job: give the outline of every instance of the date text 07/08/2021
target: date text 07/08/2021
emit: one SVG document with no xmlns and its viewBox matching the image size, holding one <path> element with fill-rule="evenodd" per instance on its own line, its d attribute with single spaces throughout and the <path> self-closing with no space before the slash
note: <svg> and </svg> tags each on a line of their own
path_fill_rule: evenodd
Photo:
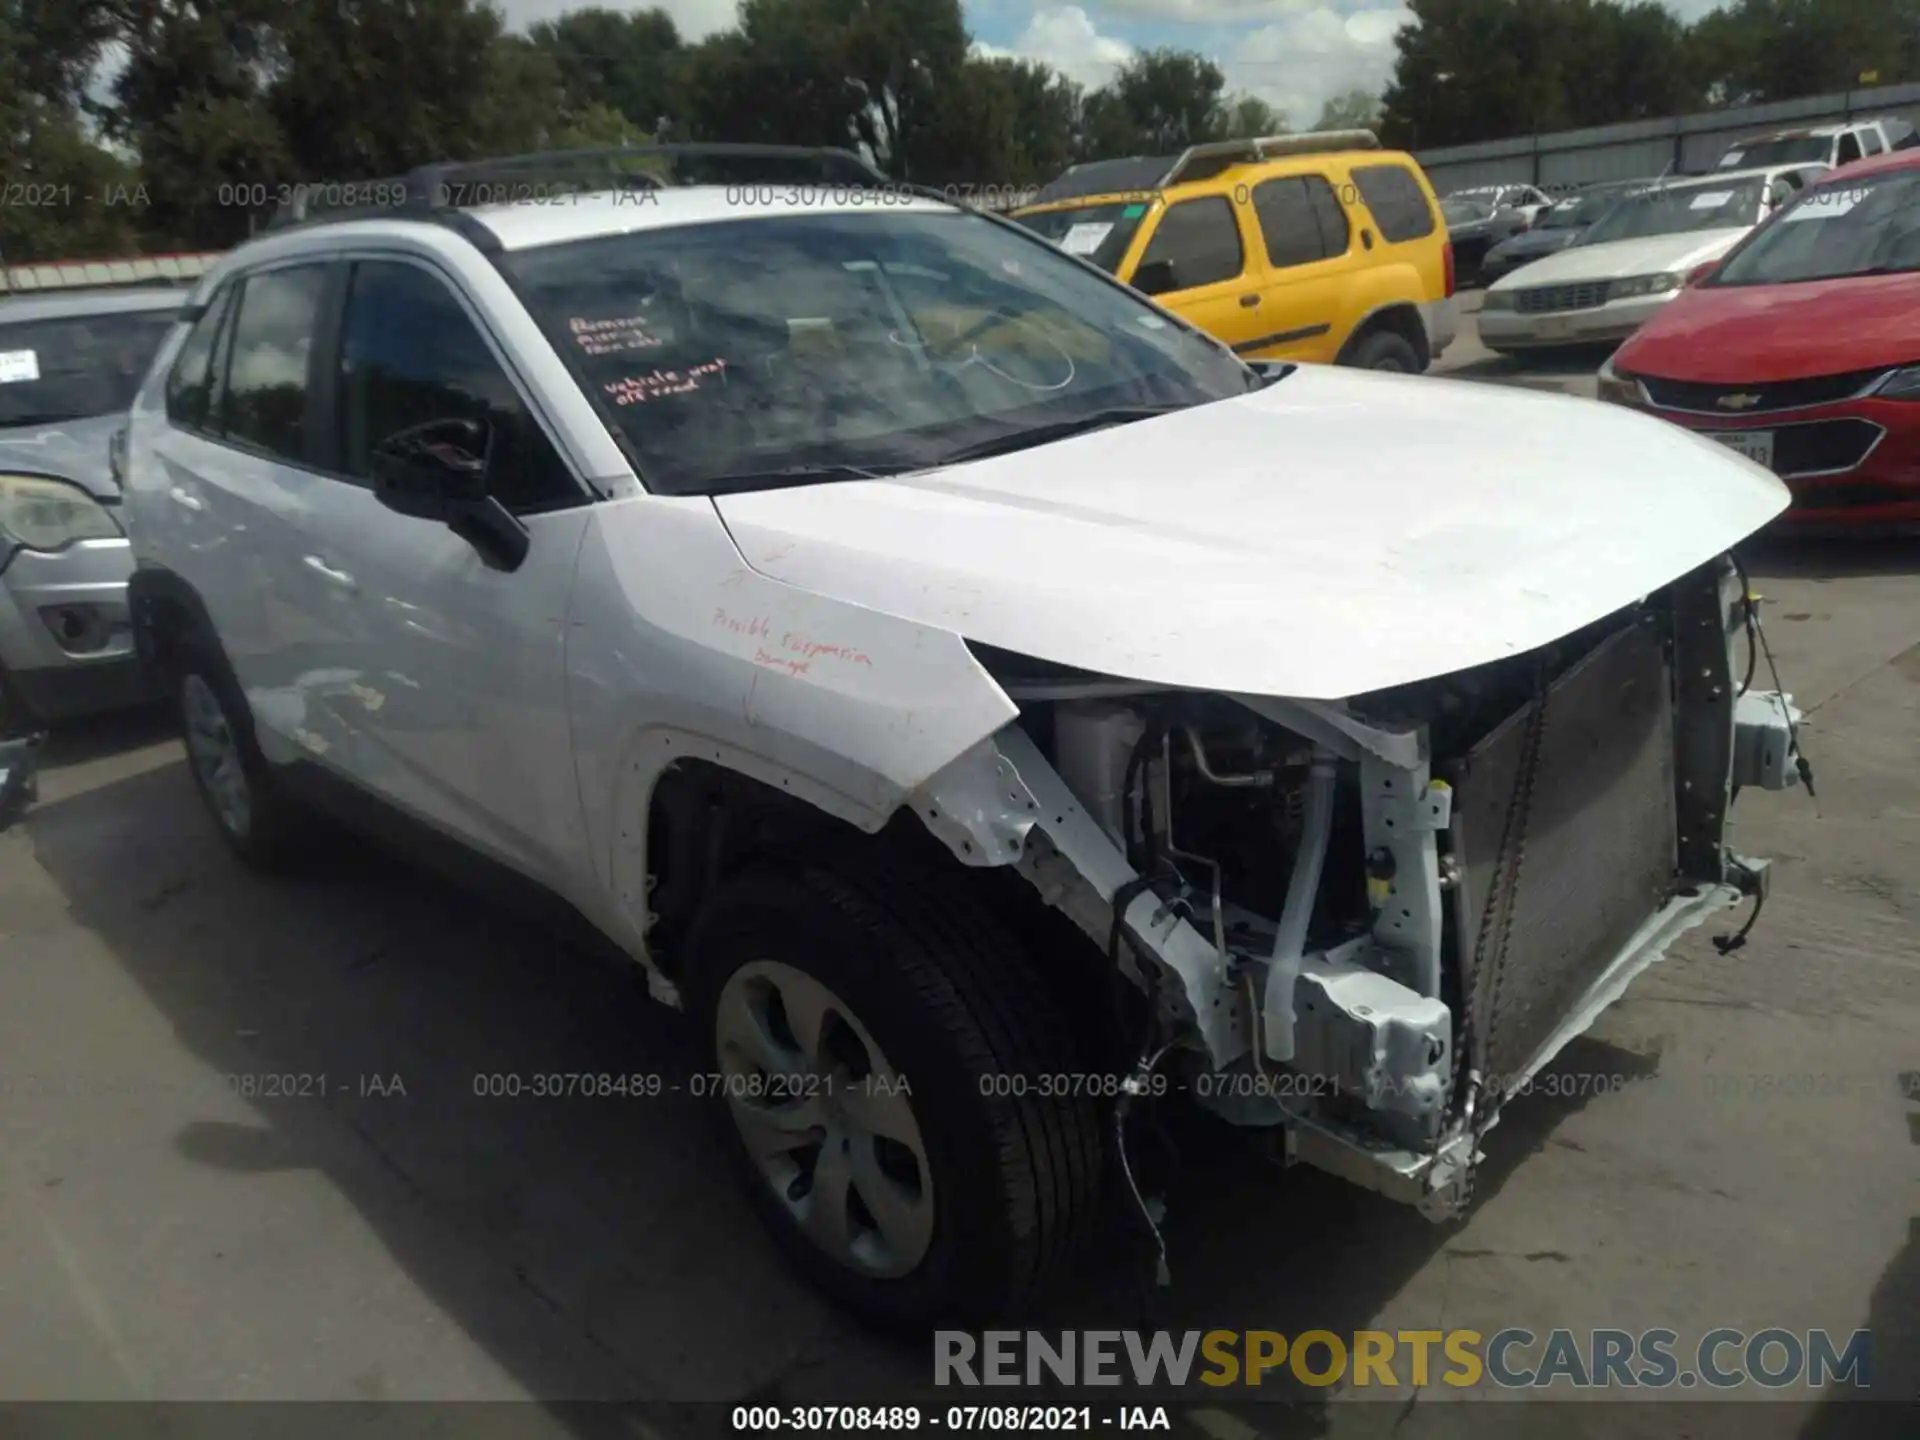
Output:
<svg viewBox="0 0 1920 1440">
<path fill-rule="evenodd" d="M 1110 1431 L 1170 1431 L 1173 1427 L 1166 1407 L 1149 1405 L 963 1405 L 927 1410 L 915 1405 L 848 1406 L 734 1406 L 731 1418 L 734 1433 L 779 1432 L 842 1434 L 911 1432 L 921 1430 L 975 1433 L 1094 1433 Z"/>
</svg>

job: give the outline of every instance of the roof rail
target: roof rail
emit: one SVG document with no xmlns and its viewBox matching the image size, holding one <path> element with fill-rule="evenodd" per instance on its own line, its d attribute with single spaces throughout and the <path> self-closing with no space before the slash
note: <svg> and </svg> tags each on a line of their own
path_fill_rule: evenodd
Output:
<svg viewBox="0 0 1920 1440">
<path fill-rule="evenodd" d="M 838 148 L 716 143 L 675 143 L 570 149 L 419 166 L 397 179 L 293 187 L 295 192 L 268 223 L 269 230 L 324 219 L 365 218 L 381 214 L 434 213 L 478 205 L 622 189 L 655 189 L 675 184 L 805 182 L 863 186 L 890 182 L 885 173 L 853 151 Z"/>
<path fill-rule="evenodd" d="M 1369 130 L 1353 129 L 1292 134 L 1213 142 L 1190 146 L 1177 157 L 1155 188 L 1165 188 L 1178 182 L 1179 178 L 1198 163 L 1208 160 L 1220 160 L 1229 163 L 1252 162 L 1284 155 L 1326 153 L 1349 150 L 1381 148 L 1377 135 Z"/>
</svg>

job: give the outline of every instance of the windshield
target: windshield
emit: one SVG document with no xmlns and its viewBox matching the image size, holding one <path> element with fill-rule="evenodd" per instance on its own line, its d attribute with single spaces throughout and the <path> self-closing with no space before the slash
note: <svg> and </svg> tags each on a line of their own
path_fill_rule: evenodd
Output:
<svg viewBox="0 0 1920 1440">
<path fill-rule="evenodd" d="M 1753 168 L 1766 166 L 1824 162 L 1828 159 L 1833 143 L 1830 136 L 1793 136 L 1743 143 L 1729 150 L 1720 160 L 1717 169 Z"/>
<path fill-rule="evenodd" d="M 1538 228 L 1554 230 L 1583 228 L 1594 224 L 1629 192 L 1625 188 L 1592 191 L 1562 202 L 1542 218 Z"/>
<path fill-rule="evenodd" d="M 1011 219 L 1064 249 L 1114 274 L 1148 210 L 1146 202 L 1136 200 L 1066 208 L 1037 213 L 1015 214 Z"/>
<path fill-rule="evenodd" d="M 1488 206 L 1480 202 L 1449 199 L 1441 202 L 1440 208 L 1444 220 L 1450 228 L 1473 223 L 1489 218 L 1492 212 Z"/>
<path fill-rule="evenodd" d="M 1764 177 L 1756 176 L 1721 183 L 1661 188 L 1626 197 L 1600 218 L 1583 237 L 1583 245 L 1697 231 L 1751 226 L 1757 222 L 1765 186 Z"/>
<path fill-rule="evenodd" d="M 176 317 L 171 310 L 79 316 L 0 324 L 0 428 L 37 425 L 110 414 L 129 407 L 150 362 Z"/>
<path fill-rule="evenodd" d="M 769 472 L 829 469 L 895 472 L 943 464 L 964 451 L 1058 431 L 1117 409 L 1183 408 L 1257 390 L 1260 380 L 1220 344 L 1180 326 L 1148 303 L 994 221 L 965 213 L 867 212 L 791 216 L 659 229 L 571 242 L 513 254 L 505 261 L 534 315 L 632 452 L 650 488 L 667 494 L 709 493 L 810 478 Z"/>
<path fill-rule="evenodd" d="M 1713 286 L 1765 285 L 1920 270 L 1920 171 L 1902 169 L 1843 185 L 1830 185 L 1809 190 L 1780 212 L 1774 223 L 1755 235 L 1747 246 L 1729 258 L 1712 279 Z"/>
</svg>

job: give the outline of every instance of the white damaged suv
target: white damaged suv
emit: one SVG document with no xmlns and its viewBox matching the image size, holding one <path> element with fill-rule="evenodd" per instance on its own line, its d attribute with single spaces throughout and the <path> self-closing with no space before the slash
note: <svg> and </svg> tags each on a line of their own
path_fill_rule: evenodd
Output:
<svg viewBox="0 0 1920 1440">
<path fill-rule="evenodd" d="M 226 840 L 250 863 L 288 862 L 317 808 L 451 842 L 485 869 L 556 897 L 644 967 L 657 998 L 692 1014 L 711 1104 L 763 1215 L 802 1268 L 846 1305 L 896 1321 L 1009 1314 L 1061 1265 L 1108 1184 L 1133 1205 L 1124 1148 L 1142 1108 L 1193 1104 L 1284 1135 L 1286 1155 L 1445 1217 L 1468 1203 L 1479 1146 L 1510 1097 L 1683 932 L 1764 888 L 1765 866 L 1728 850 L 1726 808 L 1738 786 L 1795 784 L 1794 710 L 1778 692 L 1745 691 L 1731 659 L 1750 608 L 1728 551 L 1788 504 L 1779 480 L 1707 439 L 1599 403 L 1315 366 L 1252 368 L 1166 310 L 1014 224 L 897 187 L 840 153 L 669 146 L 642 152 L 431 168 L 379 189 L 361 210 L 300 217 L 233 250 L 203 282 L 131 411 L 125 482 L 138 647 L 177 693 L 193 773 Z"/>
</svg>

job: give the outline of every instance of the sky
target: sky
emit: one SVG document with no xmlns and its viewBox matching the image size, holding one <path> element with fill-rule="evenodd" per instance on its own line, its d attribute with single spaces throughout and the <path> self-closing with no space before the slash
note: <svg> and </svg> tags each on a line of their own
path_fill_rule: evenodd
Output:
<svg viewBox="0 0 1920 1440">
<path fill-rule="evenodd" d="M 1251 92 L 1283 111 L 1297 129 L 1314 124 L 1325 100 L 1359 87 L 1378 95 L 1392 76 L 1395 34 L 1412 16 L 1397 0 L 1082 0 L 1077 5 L 1041 0 L 962 0 L 966 21 L 979 51 L 1040 59 L 1087 86 L 1102 84 L 1133 51 L 1164 46 L 1201 51 L 1221 65 L 1230 93 Z M 516 26 L 595 3 L 625 10 L 659 5 L 674 18 L 684 36 L 696 40 L 733 24 L 737 0 L 496 0 Z M 1690 21 L 1723 0 L 1667 0 L 1668 8 Z"/>
</svg>

